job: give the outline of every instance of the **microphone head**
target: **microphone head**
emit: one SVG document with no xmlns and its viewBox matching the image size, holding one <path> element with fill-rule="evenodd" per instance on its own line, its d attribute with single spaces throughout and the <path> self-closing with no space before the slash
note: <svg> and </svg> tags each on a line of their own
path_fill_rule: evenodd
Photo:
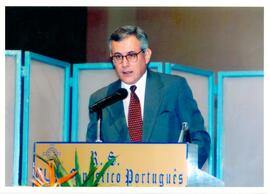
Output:
<svg viewBox="0 0 270 194">
<path fill-rule="evenodd" d="M 115 93 L 121 98 L 121 100 L 125 99 L 128 95 L 128 91 L 124 88 L 122 88 L 118 89 Z"/>
<path fill-rule="evenodd" d="M 97 102 L 91 106 L 89 106 L 89 111 L 92 112 L 99 111 L 107 106 L 108 106 L 118 101 L 125 99 L 128 95 L 128 91 L 126 89 L 122 88 L 121 88 L 117 90 L 113 93 L 113 94 L 102 99 Z"/>
</svg>

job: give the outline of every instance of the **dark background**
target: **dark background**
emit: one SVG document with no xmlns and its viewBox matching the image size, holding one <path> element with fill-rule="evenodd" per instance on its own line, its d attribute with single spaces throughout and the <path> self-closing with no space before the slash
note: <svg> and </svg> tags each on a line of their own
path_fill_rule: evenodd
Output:
<svg viewBox="0 0 270 194">
<path fill-rule="evenodd" d="M 152 51 L 151 61 L 159 61 L 180 64 L 197 68 L 216 72 L 223 71 L 229 71 L 264 70 L 264 7 L 54 7 L 50 6 L 44 7 L 10 7 L 6 7 L 6 50 L 28 50 L 43 55 L 69 62 L 70 64 L 79 63 L 86 63 L 109 62 L 109 54 L 107 44 L 107 40 L 110 35 L 117 27 L 128 24 L 137 25 L 143 28 L 148 35 L 150 47 Z"/>
<path fill-rule="evenodd" d="M 6 43 L 5 48 L 8 50 L 28 50 L 72 63 L 84 62 L 86 59 L 86 39 L 87 17 L 87 7 L 6 7 L 6 16 L 5 25 Z"/>
</svg>

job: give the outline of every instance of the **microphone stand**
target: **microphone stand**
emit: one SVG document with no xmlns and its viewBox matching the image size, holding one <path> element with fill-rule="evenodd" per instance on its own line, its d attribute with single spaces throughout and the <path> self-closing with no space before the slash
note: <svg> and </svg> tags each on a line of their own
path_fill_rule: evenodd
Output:
<svg viewBox="0 0 270 194">
<path fill-rule="evenodd" d="M 100 143 L 102 142 L 101 137 L 100 139 L 101 133 L 100 135 L 101 127 L 102 113 L 102 108 L 98 108 L 96 112 L 97 114 L 97 137 L 95 142 Z"/>
<path fill-rule="evenodd" d="M 102 113 L 102 108 L 103 108 L 117 102 L 117 101 L 122 100 L 127 97 L 128 93 L 126 89 L 122 88 L 119 89 L 111 95 L 104 98 L 100 100 L 91 106 L 89 106 L 90 115 L 92 112 L 96 112 L 97 114 L 97 135 L 96 142 L 102 142 L 101 137 Z"/>
<path fill-rule="evenodd" d="M 182 127 L 178 141 L 178 143 L 190 142 L 189 131 L 189 129 L 188 122 L 182 122 Z"/>
</svg>

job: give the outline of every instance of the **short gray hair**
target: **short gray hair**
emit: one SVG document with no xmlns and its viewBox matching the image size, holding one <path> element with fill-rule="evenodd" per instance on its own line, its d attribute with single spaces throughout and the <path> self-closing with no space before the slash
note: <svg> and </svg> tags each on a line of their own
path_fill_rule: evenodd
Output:
<svg viewBox="0 0 270 194">
<path fill-rule="evenodd" d="M 137 26 L 130 25 L 126 25 L 118 28 L 112 33 L 109 39 L 108 43 L 110 54 L 111 52 L 111 42 L 114 41 L 120 41 L 128 37 L 129 36 L 134 35 L 140 42 L 141 49 L 145 51 L 148 47 L 148 37 L 144 30 Z"/>
</svg>

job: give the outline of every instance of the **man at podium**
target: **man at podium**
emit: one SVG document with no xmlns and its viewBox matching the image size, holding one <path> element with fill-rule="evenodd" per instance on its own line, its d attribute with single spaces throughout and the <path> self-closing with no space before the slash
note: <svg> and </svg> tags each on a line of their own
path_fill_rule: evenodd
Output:
<svg viewBox="0 0 270 194">
<path fill-rule="evenodd" d="M 198 145 L 198 165 L 200 169 L 207 160 L 210 148 L 210 138 L 204 127 L 204 120 L 193 97 L 192 92 L 185 78 L 178 76 L 159 73 L 149 70 L 147 67 L 150 61 L 152 52 L 148 45 L 148 39 L 147 35 L 140 27 L 127 25 L 120 27 L 113 32 L 109 39 L 109 47 L 111 59 L 119 79 L 105 87 L 98 90 L 90 96 L 89 107 L 93 107 L 89 113 L 90 121 L 88 125 L 86 138 L 87 142 L 95 142 L 99 135 L 102 142 L 112 143 L 116 142 L 120 143 L 133 142 L 164 143 L 177 143 L 182 130 L 182 123 L 188 124 L 189 139 L 187 141 Z M 110 99 L 114 99 L 113 103 L 106 106 L 97 106 L 98 102 L 103 102 Z M 103 115 L 99 124 L 98 120 L 98 115 Z M 128 93 L 123 95 L 121 88 Z M 100 133 L 96 130 L 100 126 Z M 114 100 L 119 96 L 119 100 Z"/>
</svg>

